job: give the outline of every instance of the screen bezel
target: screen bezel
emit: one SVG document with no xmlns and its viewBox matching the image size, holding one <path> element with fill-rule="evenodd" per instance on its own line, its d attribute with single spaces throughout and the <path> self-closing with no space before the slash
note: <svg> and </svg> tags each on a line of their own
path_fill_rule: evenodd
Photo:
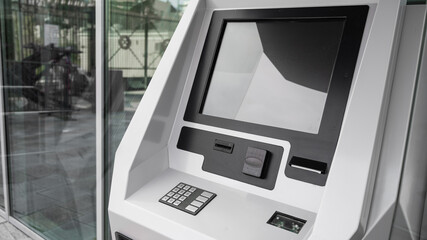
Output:
<svg viewBox="0 0 427 240">
<path fill-rule="evenodd" d="M 287 167 L 286 174 L 287 176 L 319 185 L 325 184 L 329 170 L 338 140 L 356 65 L 366 22 L 369 6 L 358 6 L 328 7 L 304 8 L 262 9 L 224 10 L 214 11 L 212 17 L 192 88 L 184 117 L 186 121 L 224 128 L 259 135 L 289 141 L 291 145 L 291 150 L 287 165 L 293 156 L 310 159 L 327 164 L 327 171 L 323 174 L 315 174 L 299 169 Z M 331 78 L 330 85 L 319 130 L 317 134 L 303 132 L 218 117 L 202 114 L 205 98 L 208 91 L 211 78 L 219 51 L 222 39 L 227 22 L 249 22 L 282 19 L 297 20 L 312 19 L 344 19 L 344 27 L 339 48 Z"/>
</svg>

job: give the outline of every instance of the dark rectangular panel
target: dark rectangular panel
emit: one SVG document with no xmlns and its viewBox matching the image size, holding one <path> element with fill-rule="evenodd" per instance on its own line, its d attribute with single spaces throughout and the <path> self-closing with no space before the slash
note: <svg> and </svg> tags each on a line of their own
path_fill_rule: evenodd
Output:
<svg viewBox="0 0 427 240">
<path fill-rule="evenodd" d="M 209 172 L 263 188 L 271 190 L 274 189 L 283 153 L 282 147 L 255 141 L 220 134 L 191 128 L 183 127 L 180 136 L 177 146 L 180 149 L 203 155 L 204 159 L 202 170 Z M 256 177 L 243 173 L 246 154 L 249 147 L 266 150 L 268 153 L 261 177 Z M 214 147 L 218 140 L 234 145 L 232 153 L 215 150 Z"/>
</svg>

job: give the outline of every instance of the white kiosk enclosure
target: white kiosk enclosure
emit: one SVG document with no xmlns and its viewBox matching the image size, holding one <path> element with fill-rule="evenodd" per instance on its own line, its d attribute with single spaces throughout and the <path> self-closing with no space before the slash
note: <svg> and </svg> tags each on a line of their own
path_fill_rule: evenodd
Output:
<svg viewBox="0 0 427 240">
<path fill-rule="evenodd" d="M 109 209 L 111 227 L 114 239 L 307 239 L 318 240 L 369 239 L 368 230 L 381 221 L 382 210 L 377 208 L 377 215 L 370 218 L 373 192 L 383 139 L 392 85 L 405 1 L 393 0 L 192 0 L 188 7 L 116 153 Z"/>
</svg>

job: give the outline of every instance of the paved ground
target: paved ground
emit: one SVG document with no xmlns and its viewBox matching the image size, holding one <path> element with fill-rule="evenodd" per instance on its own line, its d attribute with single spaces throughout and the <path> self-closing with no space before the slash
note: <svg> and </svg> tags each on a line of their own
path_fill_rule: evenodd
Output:
<svg viewBox="0 0 427 240">
<path fill-rule="evenodd" d="M 71 119 L 64 119 L 60 117 L 40 114 L 12 115 L 7 117 L 9 124 L 9 144 L 12 154 L 9 155 L 12 211 L 12 215 L 37 233 L 49 239 L 56 240 L 94 240 L 96 235 L 96 225 L 95 218 L 96 214 L 95 195 L 96 186 L 95 135 L 95 113 L 81 110 L 73 113 Z"/>
<path fill-rule="evenodd" d="M 0 239 L 3 240 L 31 240 L 31 238 L 26 235 L 11 224 L 1 217 L 0 218 Z"/>
</svg>

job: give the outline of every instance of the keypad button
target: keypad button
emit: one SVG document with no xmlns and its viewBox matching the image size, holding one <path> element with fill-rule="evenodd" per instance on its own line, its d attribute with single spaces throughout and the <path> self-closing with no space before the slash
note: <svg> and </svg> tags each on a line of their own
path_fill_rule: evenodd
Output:
<svg viewBox="0 0 427 240">
<path fill-rule="evenodd" d="M 196 206 L 196 207 L 200 207 L 204 204 L 203 203 L 195 200 L 190 204 Z"/>
<path fill-rule="evenodd" d="M 174 192 L 170 192 L 166 195 L 169 197 L 172 197 L 174 194 Z"/>
<path fill-rule="evenodd" d="M 177 206 L 182 203 L 180 202 L 182 201 L 176 200 L 176 202 L 175 200 L 173 204 L 176 206 Z"/>
<path fill-rule="evenodd" d="M 174 199 L 178 199 L 181 195 L 177 194 L 176 193 L 173 197 Z"/>
<path fill-rule="evenodd" d="M 190 205 L 185 208 L 185 209 L 191 212 L 195 212 L 199 209 L 198 208 L 191 205 Z"/>
<path fill-rule="evenodd" d="M 199 196 L 195 199 L 197 200 L 204 203 L 209 199 L 202 196 Z"/>
<path fill-rule="evenodd" d="M 178 193 L 182 195 L 183 194 L 185 193 L 185 190 L 180 190 Z"/>
<path fill-rule="evenodd" d="M 170 203 L 172 203 L 176 200 L 174 198 L 170 198 L 167 202 Z"/>
<path fill-rule="evenodd" d="M 176 187 L 181 188 L 185 186 L 185 184 L 180 183 L 182 184 L 180 184 Z"/>
<path fill-rule="evenodd" d="M 186 198 L 187 197 L 183 196 L 179 198 L 180 201 L 184 201 Z"/>
<path fill-rule="evenodd" d="M 161 200 L 164 201 L 166 201 L 170 198 L 168 196 L 164 196 Z"/>
<path fill-rule="evenodd" d="M 191 188 L 189 187 L 191 186 L 187 185 L 182 189 L 187 190 Z"/>
<path fill-rule="evenodd" d="M 197 189 L 195 187 L 191 187 L 193 188 L 189 188 L 191 189 L 188 191 L 193 192 Z"/>
<path fill-rule="evenodd" d="M 184 195 L 187 197 L 191 195 L 191 192 L 186 192 Z"/>
<path fill-rule="evenodd" d="M 207 198 L 209 198 L 213 196 L 213 194 L 208 192 L 204 191 L 201 195 Z"/>
<path fill-rule="evenodd" d="M 176 193 L 177 192 L 179 191 L 179 188 L 174 188 L 172 191 Z"/>
</svg>

